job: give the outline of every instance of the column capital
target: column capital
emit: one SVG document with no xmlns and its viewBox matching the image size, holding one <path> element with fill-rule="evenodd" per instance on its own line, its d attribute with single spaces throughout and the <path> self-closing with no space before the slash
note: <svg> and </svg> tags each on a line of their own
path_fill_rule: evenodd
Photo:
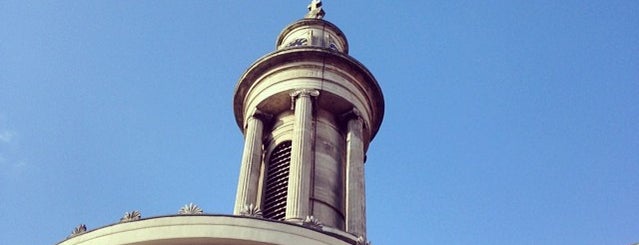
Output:
<svg viewBox="0 0 639 245">
<path fill-rule="evenodd" d="M 320 92 L 318 90 L 314 89 L 297 89 L 299 90 L 295 90 L 289 94 L 293 98 L 295 98 L 299 96 L 309 97 L 310 96 L 315 97 L 319 96 Z"/>
<path fill-rule="evenodd" d="M 352 120 L 362 120 L 362 115 L 360 111 L 356 108 L 352 108 L 352 109 L 340 115 L 340 118 L 345 121 Z"/>
<path fill-rule="evenodd" d="M 264 122 L 270 120 L 273 116 L 272 114 L 266 113 L 258 109 L 257 108 L 251 117 L 257 119 L 258 119 Z"/>
<path fill-rule="evenodd" d="M 291 102 L 291 109 L 292 111 L 295 107 L 295 101 L 297 98 L 304 97 L 315 97 L 319 96 L 320 92 L 318 90 L 314 89 L 308 89 L 304 88 L 306 89 L 300 89 L 290 92 Z"/>
</svg>

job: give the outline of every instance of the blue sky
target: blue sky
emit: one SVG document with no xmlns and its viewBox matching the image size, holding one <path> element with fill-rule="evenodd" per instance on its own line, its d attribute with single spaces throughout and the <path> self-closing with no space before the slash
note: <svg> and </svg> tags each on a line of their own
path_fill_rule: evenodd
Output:
<svg viewBox="0 0 639 245">
<path fill-rule="evenodd" d="M 639 241 L 639 1 L 331 1 L 326 0 L 326 19 L 342 28 L 350 42 L 350 54 L 367 66 L 377 78 L 387 100 L 384 123 L 368 152 L 367 175 L 369 238 L 376 244 L 628 244 Z M 181 206 L 193 201 L 209 213 L 232 213 L 243 139 L 232 114 L 232 92 L 238 78 L 254 60 L 274 50 L 276 37 L 286 25 L 304 16 L 307 1 L 0 1 L 0 218 L 0 244 L 53 244 L 65 238 L 77 224 L 84 223 L 91 229 L 117 222 L 125 212 L 139 209 L 144 217 L 176 213 Z"/>
</svg>

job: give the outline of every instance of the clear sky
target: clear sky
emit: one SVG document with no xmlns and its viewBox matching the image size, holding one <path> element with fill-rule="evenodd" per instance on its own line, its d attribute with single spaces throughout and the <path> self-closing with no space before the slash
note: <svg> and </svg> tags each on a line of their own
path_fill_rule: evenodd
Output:
<svg viewBox="0 0 639 245">
<path fill-rule="evenodd" d="M 639 241 L 639 1 L 542 1 L 324 1 L 325 19 L 339 26 L 349 39 L 351 54 L 369 68 L 378 80 L 386 99 L 386 113 L 382 128 L 369 149 L 367 166 L 368 232 L 373 244 L 628 244 Z M 309 1 L 21 1 L 5 0 L 0 2 L 0 244 L 53 244 L 65 238 L 77 224 L 84 223 L 91 229 L 117 222 L 126 211 L 140 210 L 143 217 L 172 214 L 189 201 L 199 205 L 208 213 L 232 213 L 243 139 L 232 114 L 232 94 L 237 79 L 254 60 L 274 50 L 276 37 L 286 25 L 304 16 Z"/>
</svg>

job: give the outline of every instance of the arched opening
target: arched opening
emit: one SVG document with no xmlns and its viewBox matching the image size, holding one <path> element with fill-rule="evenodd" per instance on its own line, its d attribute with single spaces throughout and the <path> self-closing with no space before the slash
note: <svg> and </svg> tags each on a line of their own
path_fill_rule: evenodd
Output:
<svg viewBox="0 0 639 245">
<path fill-rule="evenodd" d="M 264 187 L 264 195 L 262 207 L 263 217 L 265 218 L 277 220 L 284 220 L 286 213 L 286 205 L 287 193 L 289 174 L 291 154 L 291 141 L 284 141 L 275 147 L 270 156 L 268 162 Z"/>
</svg>

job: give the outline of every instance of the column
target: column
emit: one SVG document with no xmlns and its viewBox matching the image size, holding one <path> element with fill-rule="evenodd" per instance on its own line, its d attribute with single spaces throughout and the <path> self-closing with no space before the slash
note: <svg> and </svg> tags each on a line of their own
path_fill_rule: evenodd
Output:
<svg viewBox="0 0 639 245">
<path fill-rule="evenodd" d="M 346 231 L 364 237 L 366 236 L 366 222 L 365 199 L 364 157 L 363 126 L 363 121 L 357 108 L 346 115 L 347 123 L 346 148 Z"/>
<path fill-rule="evenodd" d="M 291 93 L 292 105 L 294 111 L 295 119 L 294 119 L 290 167 L 286 209 L 286 221 L 300 221 L 309 215 L 310 196 L 311 162 L 313 158 L 312 146 L 313 132 L 312 118 L 313 106 L 311 97 L 315 97 L 319 95 L 319 91 L 310 89 L 301 89 Z"/>
<path fill-rule="evenodd" d="M 267 116 L 259 111 L 256 111 L 255 114 L 247 118 L 247 123 L 245 133 L 245 141 L 241 165 L 238 187 L 236 195 L 236 200 L 234 210 L 234 215 L 239 215 L 245 205 L 248 205 L 252 204 L 257 205 L 257 198 L 258 184 L 260 172 L 260 167 L 262 159 L 262 154 L 263 120 L 267 118 Z"/>
</svg>

